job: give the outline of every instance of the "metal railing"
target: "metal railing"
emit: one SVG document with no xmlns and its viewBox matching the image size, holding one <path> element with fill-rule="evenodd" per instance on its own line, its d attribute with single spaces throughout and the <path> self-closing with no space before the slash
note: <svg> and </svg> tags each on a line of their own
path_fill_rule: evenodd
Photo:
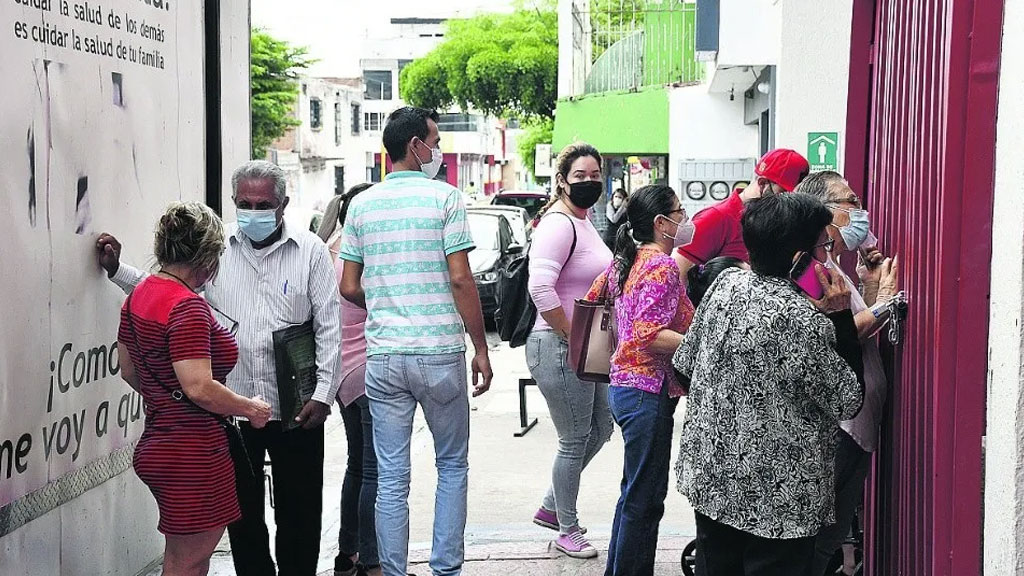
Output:
<svg viewBox="0 0 1024 576">
<path fill-rule="evenodd" d="M 590 0 L 589 10 L 573 10 L 574 47 L 583 54 L 590 53 L 590 68 L 584 83 L 584 93 L 596 93 L 637 89 L 648 86 L 698 82 L 704 79 L 704 65 L 697 60 L 695 51 L 696 7 L 695 3 L 676 0 Z"/>
</svg>

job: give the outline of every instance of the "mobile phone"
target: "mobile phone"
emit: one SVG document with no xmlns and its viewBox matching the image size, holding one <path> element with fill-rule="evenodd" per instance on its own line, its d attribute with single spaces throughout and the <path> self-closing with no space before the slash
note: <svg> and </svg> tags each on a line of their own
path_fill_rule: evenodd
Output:
<svg viewBox="0 0 1024 576">
<path fill-rule="evenodd" d="M 798 288 L 814 300 L 820 300 L 824 295 L 824 290 L 818 277 L 814 266 L 817 262 L 810 253 L 804 253 L 796 262 L 790 272 L 790 279 Z M 827 268 L 825 271 L 826 277 L 830 277 Z"/>
</svg>

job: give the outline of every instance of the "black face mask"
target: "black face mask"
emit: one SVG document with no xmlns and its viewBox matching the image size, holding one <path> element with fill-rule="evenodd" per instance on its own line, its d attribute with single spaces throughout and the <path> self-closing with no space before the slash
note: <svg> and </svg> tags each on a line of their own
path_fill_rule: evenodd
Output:
<svg viewBox="0 0 1024 576">
<path fill-rule="evenodd" d="M 583 181 L 569 184 L 569 198 L 574 205 L 582 209 L 587 210 L 595 205 L 603 192 L 603 183 L 599 181 Z"/>
</svg>

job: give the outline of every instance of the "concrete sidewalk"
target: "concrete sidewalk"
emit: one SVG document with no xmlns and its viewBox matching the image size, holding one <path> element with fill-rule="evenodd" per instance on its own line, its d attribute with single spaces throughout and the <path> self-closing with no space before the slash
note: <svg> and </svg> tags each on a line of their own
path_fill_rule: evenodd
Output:
<svg viewBox="0 0 1024 576">
<path fill-rule="evenodd" d="M 546 575 L 587 576 L 603 574 L 605 555 L 619 489 L 623 448 L 617 428 L 611 441 L 584 471 L 578 504 L 579 517 L 593 543 L 603 553 L 595 560 L 576 560 L 565 557 L 549 546 L 555 533 L 532 524 L 532 518 L 548 485 L 557 439 L 542 396 L 534 386 L 527 389 L 530 416 L 539 418 L 539 424 L 523 438 L 512 437 L 519 428 L 518 378 L 529 377 L 522 348 L 513 351 L 490 335 L 492 362 L 496 375 L 491 391 L 472 401 L 469 508 L 466 536 L 467 558 L 464 575 Z M 413 481 L 410 498 L 410 574 L 427 576 L 436 481 L 432 440 L 424 421 L 418 412 L 412 444 Z M 346 460 L 346 440 L 340 417 L 334 414 L 327 423 L 323 527 L 319 568 L 321 575 L 330 576 L 338 546 L 340 495 Z M 657 575 L 680 574 L 680 553 L 695 533 L 693 511 L 676 489 L 673 473 L 660 532 Z M 234 575 L 226 536 L 214 556 L 210 574 L 218 576 Z M 681 403 L 677 411 L 676 442 L 684 407 Z M 160 574 L 158 567 L 148 574 L 154 576 Z M 267 518 L 274 517 L 268 503 Z"/>
</svg>

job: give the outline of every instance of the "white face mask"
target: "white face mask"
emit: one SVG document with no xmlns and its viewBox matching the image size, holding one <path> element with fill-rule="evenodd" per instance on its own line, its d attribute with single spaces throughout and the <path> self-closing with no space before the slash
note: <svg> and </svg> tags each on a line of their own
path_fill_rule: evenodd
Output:
<svg viewBox="0 0 1024 576">
<path fill-rule="evenodd" d="M 419 155 L 416 155 L 417 160 L 420 164 L 421 170 L 428 178 L 432 179 L 436 177 L 443 161 L 443 154 L 439 148 L 431 148 L 431 159 L 428 163 L 424 163 L 420 160 Z"/>
</svg>

